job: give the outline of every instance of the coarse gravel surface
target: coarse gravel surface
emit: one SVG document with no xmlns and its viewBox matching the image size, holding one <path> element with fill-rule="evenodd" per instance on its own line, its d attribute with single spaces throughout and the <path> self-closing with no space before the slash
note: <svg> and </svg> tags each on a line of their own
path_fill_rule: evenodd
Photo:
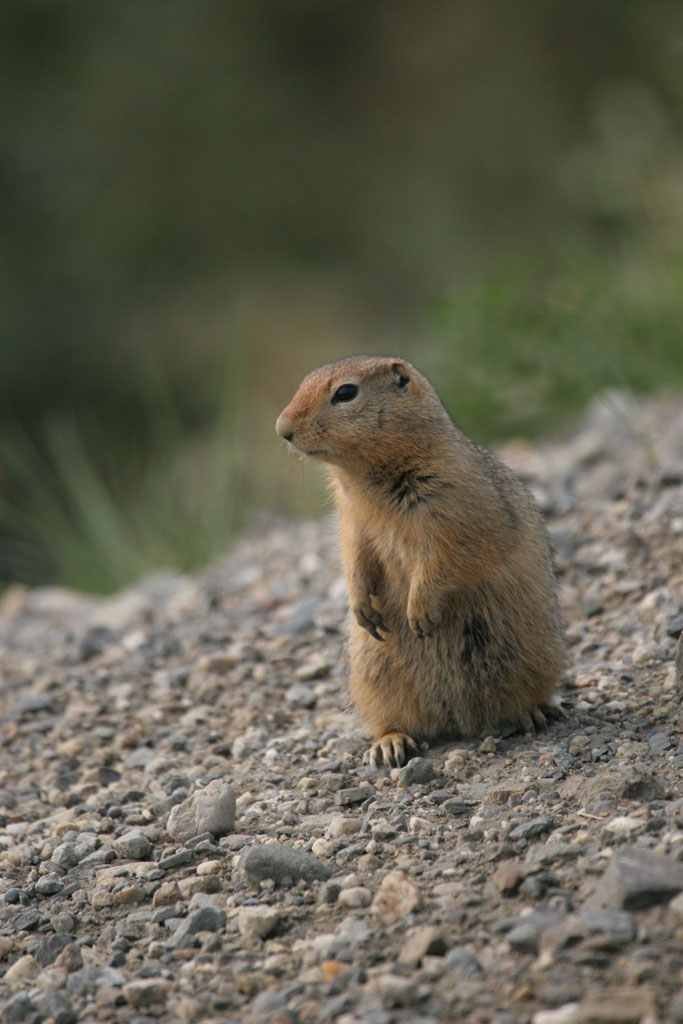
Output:
<svg viewBox="0 0 683 1024">
<path fill-rule="evenodd" d="M 570 439 L 548 445 L 508 444 L 501 454 L 527 480 L 549 520 L 569 641 L 564 717 L 539 734 L 487 736 L 428 749 L 403 769 L 388 771 L 361 764 L 368 738 L 347 702 L 344 647 L 345 593 L 330 523 L 265 522 L 239 541 L 225 560 L 192 577 L 161 573 L 111 598 L 97 599 L 56 588 L 10 587 L 0 599 L 0 1019 L 9 1022 L 220 1022 L 418 1024 L 457 1021 L 503 1024 L 590 1024 L 683 1021 L 683 500 L 683 398 L 665 397 L 643 401 L 615 393 L 594 404 Z"/>
</svg>

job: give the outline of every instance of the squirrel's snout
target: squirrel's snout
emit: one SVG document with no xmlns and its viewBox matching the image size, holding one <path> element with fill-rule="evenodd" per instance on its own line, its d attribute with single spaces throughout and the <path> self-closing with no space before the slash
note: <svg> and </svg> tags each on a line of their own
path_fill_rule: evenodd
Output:
<svg viewBox="0 0 683 1024">
<path fill-rule="evenodd" d="M 287 441 L 291 441 L 294 435 L 294 431 L 288 419 L 286 418 L 284 413 L 281 413 L 276 422 L 276 433 Z"/>
</svg>

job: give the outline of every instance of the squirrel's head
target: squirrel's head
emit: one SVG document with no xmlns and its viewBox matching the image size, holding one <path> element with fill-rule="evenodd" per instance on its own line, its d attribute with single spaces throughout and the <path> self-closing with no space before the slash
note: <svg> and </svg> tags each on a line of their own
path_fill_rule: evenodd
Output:
<svg viewBox="0 0 683 1024">
<path fill-rule="evenodd" d="M 276 431 L 298 451 L 336 465 L 352 468 L 360 464 L 371 463 L 384 453 L 395 454 L 397 443 L 404 442 L 410 448 L 415 442 L 420 429 L 435 418 L 436 407 L 442 409 L 430 385 L 409 362 L 395 358 L 359 356 L 346 359 L 314 370 L 305 377 L 293 398 L 277 420 Z"/>
</svg>

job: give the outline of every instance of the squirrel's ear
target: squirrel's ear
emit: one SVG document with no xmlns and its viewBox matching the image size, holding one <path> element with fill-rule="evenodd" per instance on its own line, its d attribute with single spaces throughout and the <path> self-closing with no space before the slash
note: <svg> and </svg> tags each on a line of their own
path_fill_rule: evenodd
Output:
<svg viewBox="0 0 683 1024">
<path fill-rule="evenodd" d="M 410 381 L 410 376 L 407 368 L 405 364 L 400 362 L 395 362 L 391 364 L 392 383 L 400 390 L 406 389 Z"/>
</svg>

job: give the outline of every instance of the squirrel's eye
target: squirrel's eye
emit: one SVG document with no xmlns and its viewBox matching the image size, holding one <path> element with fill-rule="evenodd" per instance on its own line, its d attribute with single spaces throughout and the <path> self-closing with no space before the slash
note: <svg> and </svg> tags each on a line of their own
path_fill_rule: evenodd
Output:
<svg viewBox="0 0 683 1024">
<path fill-rule="evenodd" d="M 347 383 L 339 386 L 333 395 L 331 401 L 333 405 L 341 402 L 348 402 L 354 399 L 358 393 L 358 387 L 354 384 Z"/>
</svg>

